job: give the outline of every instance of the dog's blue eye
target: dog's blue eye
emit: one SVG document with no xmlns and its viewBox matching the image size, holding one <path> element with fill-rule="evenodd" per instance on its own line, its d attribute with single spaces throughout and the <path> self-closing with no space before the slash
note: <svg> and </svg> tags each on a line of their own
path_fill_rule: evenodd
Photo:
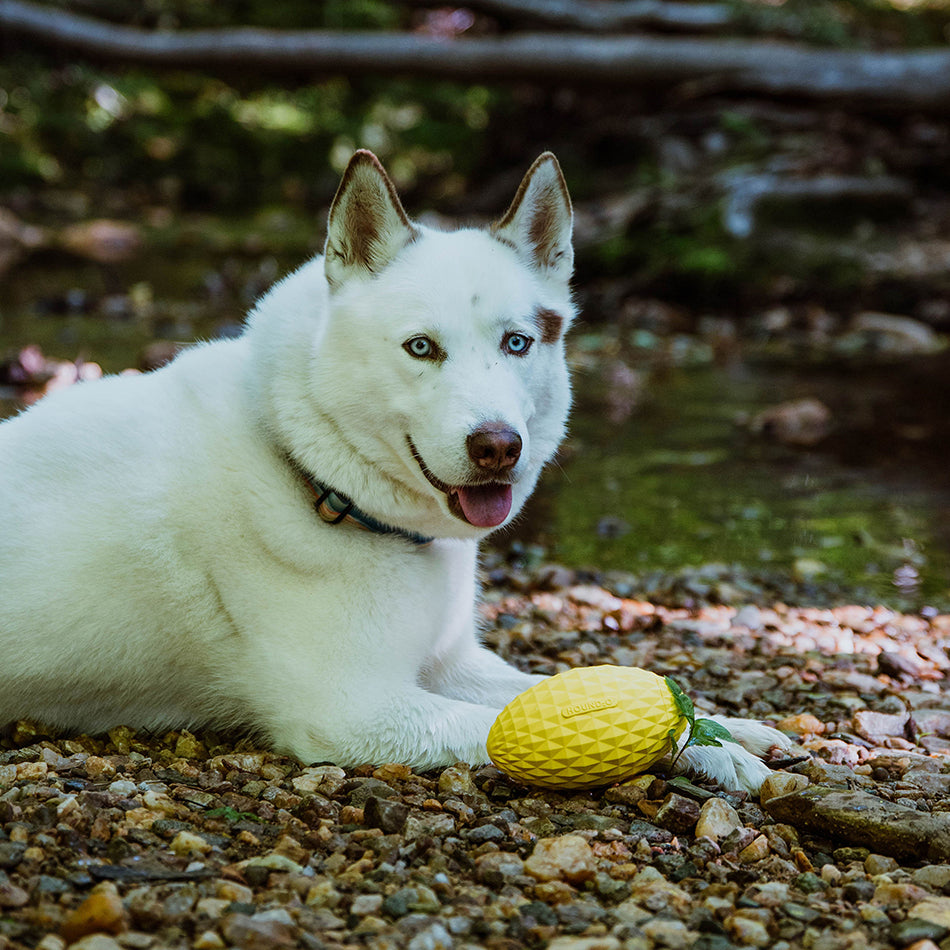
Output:
<svg viewBox="0 0 950 950">
<path fill-rule="evenodd" d="M 426 336 L 419 336 L 410 339 L 403 344 L 403 348 L 412 356 L 419 359 L 428 359 L 433 360 L 440 359 L 443 353 L 435 342 Z"/>
<path fill-rule="evenodd" d="M 503 350 L 511 355 L 522 356 L 527 353 L 533 341 L 531 337 L 518 333 L 507 333 L 503 339 L 502 344 Z"/>
</svg>

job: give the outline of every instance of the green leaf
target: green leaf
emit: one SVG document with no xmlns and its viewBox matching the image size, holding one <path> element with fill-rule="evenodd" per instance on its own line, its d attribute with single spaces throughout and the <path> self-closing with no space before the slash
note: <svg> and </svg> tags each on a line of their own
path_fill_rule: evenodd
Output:
<svg viewBox="0 0 950 950">
<path fill-rule="evenodd" d="M 691 728 L 694 721 L 695 713 L 694 706 L 691 700 L 688 696 L 671 677 L 665 676 L 665 682 L 671 694 L 678 711 L 689 723 Z"/>
<path fill-rule="evenodd" d="M 721 740 L 732 740 L 732 736 L 728 729 L 717 722 L 703 718 L 695 720 L 687 745 L 694 746 L 721 746 Z"/>
<path fill-rule="evenodd" d="M 667 783 L 669 787 L 690 797 L 701 801 L 705 801 L 711 798 L 717 797 L 715 793 L 702 788 L 696 785 L 684 776 L 680 775 L 667 779 Z"/>
</svg>

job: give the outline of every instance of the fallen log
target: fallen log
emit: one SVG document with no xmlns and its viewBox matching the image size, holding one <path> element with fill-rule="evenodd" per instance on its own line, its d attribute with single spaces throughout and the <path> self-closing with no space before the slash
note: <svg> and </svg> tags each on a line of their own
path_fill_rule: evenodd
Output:
<svg viewBox="0 0 950 950">
<path fill-rule="evenodd" d="M 726 3 L 674 2 L 667 0 L 615 0 L 609 3 L 587 0 L 466 0 L 464 6 L 469 9 L 517 23 L 526 23 L 551 28 L 577 30 L 596 33 L 617 32 L 634 29 L 655 29 L 673 31 L 701 32 L 722 29 L 735 21 L 734 10 Z M 443 0 L 397 0 L 403 4 L 416 7 L 445 6 Z"/>
<path fill-rule="evenodd" d="M 19 0 L 0 0 L 0 28 L 8 36 L 94 58 L 130 62 L 143 66 L 280 74 L 403 74 L 474 82 L 523 81 L 559 86 L 595 83 L 645 89 L 685 88 L 696 96 L 710 91 L 808 98 L 849 106 L 950 112 L 950 50 L 944 48 L 898 52 L 813 49 L 787 43 L 748 40 L 629 36 L 613 37 L 568 33 L 528 34 L 444 40 L 415 34 L 284 31 L 249 28 L 177 31 L 149 30 L 112 24 Z"/>
</svg>

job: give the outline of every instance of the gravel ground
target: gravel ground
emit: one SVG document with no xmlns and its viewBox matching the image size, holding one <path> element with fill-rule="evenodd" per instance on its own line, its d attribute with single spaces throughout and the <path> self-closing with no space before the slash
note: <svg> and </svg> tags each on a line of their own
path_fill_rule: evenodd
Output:
<svg viewBox="0 0 950 950">
<path fill-rule="evenodd" d="M 328 765 L 308 767 L 233 737 L 176 731 L 158 737 L 119 727 L 103 737 L 63 736 L 27 723 L 14 724 L 0 746 L 0 948 L 165 948 L 368 947 L 373 950 L 550 947 L 554 950 L 765 947 L 770 948 L 950 947 L 950 818 L 950 697 L 945 695 L 950 617 L 929 610 L 913 616 L 870 607 L 719 606 L 707 603 L 711 587 L 680 586 L 667 603 L 635 599 L 635 582 L 618 576 L 592 580 L 551 565 L 530 573 L 492 572 L 485 609 L 491 645 L 524 669 L 546 673 L 600 663 L 642 666 L 675 677 L 692 695 L 700 712 L 757 715 L 798 736 L 805 759 L 773 775 L 759 800 L 659 773 L 596 792 L 554 793 L 521 788 L 493 767 L 456 767 L 420 775 L 397 763 L 346 771 Z"/>
</svg>

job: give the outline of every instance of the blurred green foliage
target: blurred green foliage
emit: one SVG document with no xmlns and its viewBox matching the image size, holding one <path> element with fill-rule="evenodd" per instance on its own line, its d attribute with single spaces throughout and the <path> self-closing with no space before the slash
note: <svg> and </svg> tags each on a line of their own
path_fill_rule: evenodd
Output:
<svg viewBox="0 0 950 950">
<path fill-rule="evenodd" d="M 800 40 L 819 46 L 846 48 L 879 48 L 883 46 L 909 47 L 945 44 L 950 37 L 947 30 L 950 19 L 950 5 L 944 0 L 824 0 L 782 0 L 778 2 L 750 2 L 746 0 L 726 0 L 734 10 L 737 28 L 752 34 L 771 34 Z"/>
<path fill-rule="evenodd" d="M 0 175 L 3 191 L 44 186 L 98 190 L 136 188 L 152 192 L 144 199 L 221 210 L 238 210 L 280 200 L 312 205 L 327 201 L 339 171 L 355 147 L 370 147 L 385 160 L 400 188 L 412 188 L 419 176 L 465 174 L 481 154 L 479 143 L 492 108 L 505 94 L 482 87 L 428 82 L 330 79 L 298 85 L 220 80 L 190 71 L 157 75 L 133 69 L 109 69 L 83 64 L 57 65 L 23 53 L 0 64 Z M 442 188 L 452 190 L 452 177 L 442 180 Z"/>
<path fill-rule="evenodd" d="M 83 190 L 95 202 L 111 189 L 137 189 L 142 200 L 224 211 L 239 211 L 277 201 L 291 201 L 309 206 L 327 202 L 348 156 L 357 147 L 367 147 L 381 155 L 400 188 L 411 189 L 421 177 L 448 194 L 461 189 L 462 179 L 483 155 L 482 140 L 493 107 L 507 98 L 505 92 L 476 85 L 378 78 L 322 78 L 313 82 L 272 80 L 253 75 L 216 78 L 194 71 L 158 72 L 77 62 L 54 53 L 42 56 L 21 49 L 0 62 L 0 194 L 46 186 Z M 380 0 L 288 0 L 279 4 L 240 0 L 226 4 L 188 0 L 98 0 L 95 15 L 144 28 L 216 28 L 239 25 L 288 29 L 391 29 L 406 26 L 406 10 Z"/>
</svg>

